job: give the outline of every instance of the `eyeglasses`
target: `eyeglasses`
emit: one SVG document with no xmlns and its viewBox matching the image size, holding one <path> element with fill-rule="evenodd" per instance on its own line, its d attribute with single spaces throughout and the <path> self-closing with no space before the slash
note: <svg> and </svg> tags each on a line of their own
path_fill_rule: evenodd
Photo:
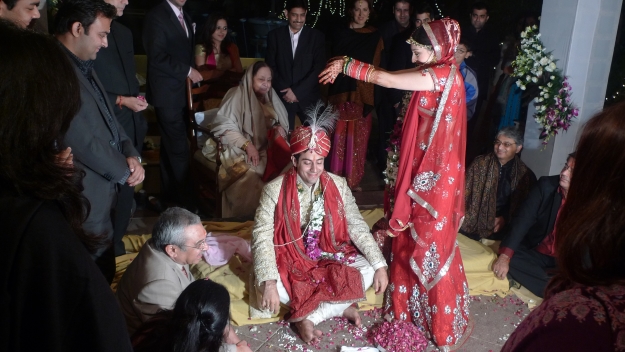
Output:
<svg viewBox="0 0 625 352">
<path fill-rule="evenodd" d="M 195 245 L 191 246 L 187 245 L 180 245 L 180 247 L 195 248 L 193 249 L 204 250 L 209 248 L 208 244 L 205 239 L 204 240 L 198 241 Z"/>
<path fill-rule="evenodd" d="M 499 146 L 503 144 L 504 147 L 507 148 L 508 148 L 516 144 L 517 143 L 503 142 L 499 140 L 494 140 L 493 143 L 494 146 Z"/>
<path fill-rule="evenodd" d="M 464 54 L 468 51 L 467 50 L 461 49 L 456 49 L 456 50 L 455 52 L 460 54 Z"/>
<path fill-rule="evenodd" d="M 573 173 L 574 168 L 572 167 L 567 163 L 565 163 L 563 167 L 563 170 L 561 171 L 565 171 L 570 170 L 571 173 Z"/>
</svg>

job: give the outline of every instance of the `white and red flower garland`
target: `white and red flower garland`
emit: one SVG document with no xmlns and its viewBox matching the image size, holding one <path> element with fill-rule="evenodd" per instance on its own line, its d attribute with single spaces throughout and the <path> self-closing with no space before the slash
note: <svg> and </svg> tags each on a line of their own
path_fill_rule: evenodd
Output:
<svg viewBox="0 0 625 352">
<path fill-rule="evenodd" d="M 324 197 L 320 184 L 319 190 L 315 193 L 311 211 L 309 223 L 308 224 L 304 231 L 305 235 L 304 244 L 305 244 L 306 254 L 313 260 L 320 260 L 324 259 L 335 260 L 347 264 L 355 262 L 355 255 L 347 256 L 343 252 L 332 253 L 322 251 L 319 245 L 319 237 L 325 216 L 324 203 Z"/>
<path fill-rule="evenodd" d="M 560 129 L 566 131 L 571 124 L 571 120 L 579 114 L 579 110 L 571 103 L 570 93 L 571 87 L 566 78 L 557 67 L 553 55 L 546 52 L 546 48 L 540 39 L 541 34 L 537 30 L 537 26 L 531 26 L 521 33 L 521 47 L 516 59 L 512 64 L 514 68 L 513 76 L 518 78 L 516 84 L 521 90 L 525 90 L 528 84 L 537 84 L 539 89 L 539 96 L 534 99 L 536 110 L 534 118 L 543 127 L 539 138 L 543 139 L 543 144 L 547 144 L 550 138 L 557 134 Z"/>
</svg>

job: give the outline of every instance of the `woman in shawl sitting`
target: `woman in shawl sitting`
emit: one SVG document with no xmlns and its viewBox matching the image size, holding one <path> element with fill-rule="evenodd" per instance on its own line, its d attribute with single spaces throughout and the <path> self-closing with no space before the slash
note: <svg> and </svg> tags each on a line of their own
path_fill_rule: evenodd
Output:
<svg viewBox="0 0 625 352">
<path fill-rule="evenodd" d="M 229 89 L 219 108 L 207 112 L 207 119 L 210 123 L 211 132 L 220 139 L 223 149 L 220 153 L 222 164 L 219 171 L 219 184 L 222 191 L 222 217 L 253 216 L 258 205 L 262 188 L 266 182 L 274 178 L 289 164 L 290 158 L 289 148 L 285 138 L 289 128 L 287 111 L 271 85 L 272 71 L 265 62 L 259 61 L 246 70 L 240 86 Z"/>
</svg>

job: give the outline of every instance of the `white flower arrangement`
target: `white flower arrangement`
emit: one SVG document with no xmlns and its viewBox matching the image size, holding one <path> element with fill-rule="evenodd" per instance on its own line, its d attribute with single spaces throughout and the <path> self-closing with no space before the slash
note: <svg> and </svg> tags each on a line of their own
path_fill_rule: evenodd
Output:
<svg viewBox="0 0 625 352">
<path fill-rule="evenodd" d="M 514 68 L 513 76 L 517 77 L 516 85 L 522 90 L 526 90 L 528 84 L 538 84 L 539 96 L 533 100 L 536 107 L 535 119 L 543 128 L 539 137 L 543 140 L 543 144 L 547 144 L 550 138 L 558 133 L 560 129 L 567 131 L 573 118 L 578 116 L 579 111 L 571 102 L 570 94 L 571 86 L 556 65 L 554 56 L 546 51 L 546 48 L 540 39 L 541 34 L 537 32 L 537 26 L 532 26 L 526 28 L 521 34 L 521 47 L 516 59 L 512 64 Z"/>
</svg>

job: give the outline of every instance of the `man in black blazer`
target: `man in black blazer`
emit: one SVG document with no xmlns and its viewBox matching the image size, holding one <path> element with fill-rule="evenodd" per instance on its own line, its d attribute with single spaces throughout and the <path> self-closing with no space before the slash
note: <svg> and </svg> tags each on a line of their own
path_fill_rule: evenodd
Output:
<svg viewBox="0 0 625 352">
<path fill-rule="evenodd" d="M 307 3 L 302 0 L 288 0 L 284 13 L 288 20 L 288 26 L 277 28 L 269 32 L 267 38 L 267 52 L 265 60 L 273 72 L 272 86 L 279 94 L 287 109 L 290 129 L 295 127 L 295 115 L 299 114 L 301 123 L 306 108 L 318 101 L 321 96 L 317 77 L 325 66 L 325 40 L 323 34 L 315 29 L 305 26 Z"/>
<path fill-rule="evenodd" d="M 133 144 L 138 153 L 141 153 L 144 138 L 147 131 L 147 123 L 141 112 L 146 109 L 148 104 L 143 97 L 139 97 L 139 84 L 137 79 L 134 58 L 132 33 L 128 28 L 114 19 L 111 24 L 111 30 L 108 36 L 108 46 L 101 49 L 95 62 L 94 67 L 106 91 L 109 101 L 114 104 L 114 114 Z M 114 208 L 113 223 L 114 229 L 113 242 L 116 256 L 125 254 L 125 249 L 122 240 L 128 225 L 131 215 L 134 193 L 134 188 L 127 185 L 122 185 Z M 129 3 L 125 0 L 104 0 L 116 8 L 118 17 L 122 17 L 125 6 Z"/>
<path fill-rule="evenodd" d="M 532 190 L 518 212 L 517 216 L 513 218 L 509 232 L 502 240 L 497 261 L 493 265 L 493 271 L 500 280 L 508 275 L 539 297 L 543 297 L 545 288 L 552 275 L 550 271 L 556 268 L 555 238 L 556 234 L 555 228 L 558 216 L 565 202 L 575 164 L 575 154 L 571 153 L 565 165 L 559 175 L 541 177 L 536 185 Z"/>
<path fill-rule="evenodd" d="M 154 106 L 161 136 L 160 153 L 161 185 L 161 194 L 164 200 L 195 211 L 195 206 L 192 200 L 189 172 L 189 162 L 190 154 L 187 136 L 187 124 L 185 111 L 186 103 L 186 78 L 188 77 L 195 83 L 203 80 L 200 74 L 193 66 L 194 25 L 189 16 L 181 9 L 187 0 L 164 0 L 146 14 L 143 31 L 143 43 L 147 56 L 147 101 Z"/>
<path fill-rule="evenodd" d="M 55 34 L 75 68 L 81 91 L 81 108 L 73 120 L 65 137 L 65 141 L 72 150 L 76 167 L 85 171 L 83 194 L 90 202 L 90 211 L 83 225 L 86 232 L 107 240 L 107 245 L 93 254 L 93 258 L 108 281 L 112 282 L 115 271 L 114 251 L 111 244 L 113 233 L 111 213 L 119 186 L 126 184 L 133 187 L 143 181 L 144 171 L 139 161 L 139 154 L 115 117 L 113 107 L 109 101 L 106 93 L 93 68 L 93 63 L 100 48 L 107 46 L 107 35 L 110 30 L 110 24 L 117 12 L 115 8 L 101 0 L 69 0 L 60 5 L 55 20 Z"/>
</svg>

